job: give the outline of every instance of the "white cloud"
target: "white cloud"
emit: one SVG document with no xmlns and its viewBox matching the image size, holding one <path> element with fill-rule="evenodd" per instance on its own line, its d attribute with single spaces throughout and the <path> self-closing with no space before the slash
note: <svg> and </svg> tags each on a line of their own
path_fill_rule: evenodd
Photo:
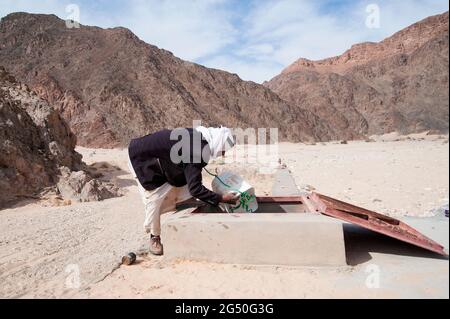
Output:
<svg viewBox="0 0 450 319">
<path fill-rule="evenodd" d="M 273 75 L 278 73 L 281 67 L 281 66 L 277 64 L 270 61 L 261 61 L 249 59 L 242 59 L 238 58 L 228 55 L 221 55 L 207 60 L 203 64 L 208 67 L 224 70 L 229 72 L 238 74 L 243 80 L 256 82 L 257 83 L 261 83 L 271 78 Z"/>
<path fill-rule="evenodd" d="M 276 33 L 282 31 L 285 26 L 302 21 L 310 16 L 314 14 L 314 1 L 296 0 L 297 1 L 287 0 L 269 1 L 265 1 L 255 2 L 253 9 L 244 20 L 246 30 L 246 37 L 252 37 L 271 38 Z"/>
<path fill-rule="evenodd" d="M 230 21 L 230 14 L 224 6 L 224 0 L 197 0 L 192 2 L 181 0 L 162 1 L 154 0 L 150 1 L 134 0 L 130 2 L 130 9 L 125 17 L 121 18 L 119 22 L 135 31 L 138 36 L 153 44 L 171 51 L 176 55 L 186 60 L 195 60 L 217 52 L 227 45 L 235 41 L 236 31 Z"/>
<path fill-rule="evenodd" d="M 256 44 L 247 46 L 236 50 L 235 53 L 238 58 L 247 59 L 252 59 L 256 61 L 263 62 L 269 62 L 271 61 L 267 61 L 267 57 L 271 56 L 275 51 L 275 49 L 274 45 L 267 43 L 263 44 Z"/>
</svg>

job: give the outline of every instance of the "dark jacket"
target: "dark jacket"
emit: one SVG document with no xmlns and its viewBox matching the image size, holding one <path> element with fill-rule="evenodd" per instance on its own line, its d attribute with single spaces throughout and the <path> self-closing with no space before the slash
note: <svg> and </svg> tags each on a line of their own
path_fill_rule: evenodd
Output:
<svg viewBox="0 0 450 319">
<path fill-rule="evenodd" d="M 207 189 L 202 183 L 202 170 L 208 163 L 209 157 L 205 155 L 203 159 L 201 154 L 210 154 L 209 146 L 207 142 L 203 140 L 200 133 L 191 128 L 187 130 L 188 134 L 188 138 L 179 136 L 177 140 L 171 140 L 171 130 L 163 130 L 131 141 L 128 149 L 130 160 L 139 181 L 146 190 L 153 190 L 167 183 L 176 187 L 181 187 L 187 185 L 192 196 L 212 205 L 217 206 L 222 196 Z M 181 163 L 174 163 L 171 159 L 171 149 L 178 150 L 178 155 L 182 157 Z M 183 153 L 183 150 L 189 150 L 189 154 Z M 176 133 L 180 131 L 172 131 Z"/>
</svg>

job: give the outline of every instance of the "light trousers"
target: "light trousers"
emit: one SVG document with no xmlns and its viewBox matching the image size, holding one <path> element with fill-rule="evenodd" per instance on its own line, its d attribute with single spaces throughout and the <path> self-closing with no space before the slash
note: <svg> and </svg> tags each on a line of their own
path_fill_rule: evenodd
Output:
<svg viewBox="0 0 450 319">
<path fill-rule="evenodd" d="M 138 187 L 144 206 L 145 217 L 144 226 L 145 231 L 155 236 L 161 236 L 161 215 L 166 213 L 176 211 L 176 204 L 192 198 L 187 185 L 182 187 L 175 187 L 167 183 L 154 190 L 149 191 L 144 188 L 139 181 L 134 170 L 130 160 L 129 159 L 128 164 L 130 171 L 137 183 Z"/>
</svg>

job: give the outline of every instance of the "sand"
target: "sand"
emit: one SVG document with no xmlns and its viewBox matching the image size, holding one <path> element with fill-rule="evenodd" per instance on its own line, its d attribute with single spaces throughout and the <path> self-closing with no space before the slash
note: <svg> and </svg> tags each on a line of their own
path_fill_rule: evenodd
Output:
<svg viewBox="0 0 450 319">
<path fill-rule="evenodd" d="M 144 252 L 148 241 L 142 229 L 143 215 L 142 206 L 135 184 L 128 172 L 125 150 L 116 149 L 112 150 L 78 148 L 85 162 L 101 169 L 101 162 L 107 163 L 103 172 L 106 179 L 115 179 L 122 188 L 125 196 L 96 203 L 74 203 L 70 206 L 50 207 L 48 201 L 23 202 L 17 207 L 0 211 L 0 297 L 95 298 L 105 297 L 122 298 L 198 298 L 322 298 L 351 297 L 390 298 L 403 297 L 448 298 L 448 260 L 437 259 L 418 251 L 390 254 L 385 251 L 371 252 L 368 260 L 360 261 L 356 257 L 352 266 L 340 268 L 318 269 L 292 267 L 224 265 L 186 261 L 167 263 L 163 257 L 140 256 L 136 265 L 119 267 L 120 257 L 128 251 Z M 448 203 L 449 179 L 449 151 L 448 136 L 431 136 L 424 134 L 405 137 L 392 134 L 373 138 L 372 142 L 356 141 L 346 143 L 334 142 L 312 145 L 285 143 L 279 144 L 279 165 L 285 165 L 292 173 L 298 185 L 303 188 L 313 188 L 322 193 L 393 216 L 431 216 L 432 210 Z M 259 195 L 270 195 L 273 177 L 256 164 L 224 164 L 219 162 L 211 165 L 211 169 L 232 169 L 245 176 L 255 188 Z M 390 283 L 376 289 L 367 288 L 368 267 L 375 263 L 387 267 L 383 278 Z M 122 170 L 107 170 L 108 166 L 116 166 Z M 384 242 L 384 238 L 377 237 L 373 240 Z M 212 178 L 205 176 L 205 182 L 209 183 Z"/>
</svg>

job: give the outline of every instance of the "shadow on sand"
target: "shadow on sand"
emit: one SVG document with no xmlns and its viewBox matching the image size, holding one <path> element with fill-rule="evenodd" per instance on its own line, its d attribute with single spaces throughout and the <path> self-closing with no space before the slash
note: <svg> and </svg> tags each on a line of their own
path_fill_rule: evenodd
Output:
<svg viewBox="0 0 450 319">
<path fill-rule="evenodd" d="M 131 178 L 120 178 L 123 176 L 129 175 L 131 174 L 127 171 L 122 170 L 122 169 L 107 162 L 97 162 L 90 165 L 88 165 L 88 169 L 92 176 L 101 180 L 106 181 L 115 181 L 117 185 L 121 188 L 125 188 L 136 185 L 136 181 Z"/>
</svg>

